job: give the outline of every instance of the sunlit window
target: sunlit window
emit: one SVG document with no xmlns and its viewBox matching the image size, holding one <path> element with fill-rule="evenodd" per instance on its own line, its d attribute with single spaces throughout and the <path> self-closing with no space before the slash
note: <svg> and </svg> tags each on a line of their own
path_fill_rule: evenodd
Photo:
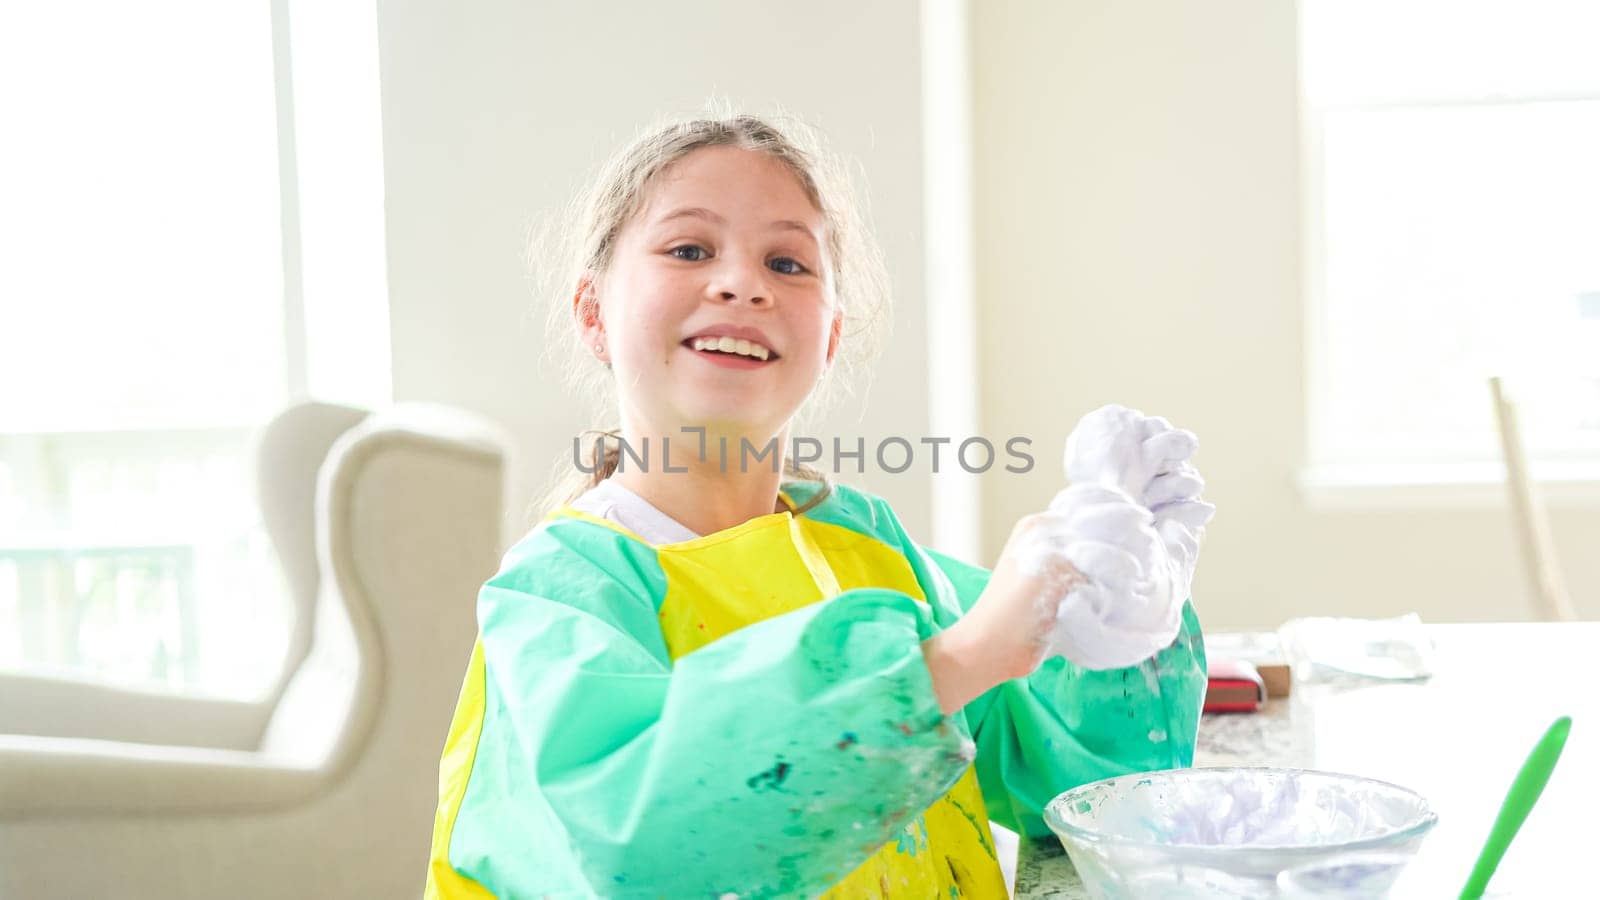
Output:
<svg viewBox="0 0 1600 900">
<path fill-rule="evenodd" d="M 1600 165 L 1600 58 L 1592 44 L 1600 29 L 1600 5 L 1592 2 L 1436 2 L 1432 0 L 1305 0 L 1301 9 L 1307 161 L 1307 266 L 1311 308 L 1311 449 L 1314 463 L 1340 465 L 1484 463 L 1500 458 L 1486 379 L 1504 375 L 1521 403 L 1526 441 L 1535 459 L 1553 462 L 1600 461 Z"/>
<path fill-rule="evenodd" d="M 255 431 L 293 398 L 381 401 L 388 386 L 375 41 L 371 4 L 220 3 L 197 0 L 7 4 L 0 13 L 0 108 L 5 109 L 7 138 L 0 142 L 0 305 L 0 669 L 183 693 L 248 698 L 269 688 L 281 671 L 293 611 L 259 513 L 251 456 Z M 289 34 L 306 38 L 305 84 L 289 64 Z M 298 104 L 309 120 L 289 129 Z M 289 29 L 291 6 L 304 15 Z"/>
</svg>

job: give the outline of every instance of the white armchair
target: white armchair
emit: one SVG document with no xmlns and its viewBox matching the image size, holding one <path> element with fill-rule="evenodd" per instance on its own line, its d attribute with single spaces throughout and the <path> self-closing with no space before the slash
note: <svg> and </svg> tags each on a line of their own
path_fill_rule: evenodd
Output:
<svg viewBox="0 0 1600 900">
<path fill-rule="evenodd" d="M 377 414 L 323 404 L 302 404 L 281 414 L 262 432 L 257 459 L 263 514 L 300 611 L 284 677 L 270 698 L 258 704 L 190 700 L 39 679 L 0 679 L 0 897 L 281 898 L 416 896 L 421 890 L 436 799 L 438 759 L 474 636 L 474 597 L 499 562 L 508 438 L 491 423 L 462 411 L 427 405 L 398 406 Z"/>
</svg>

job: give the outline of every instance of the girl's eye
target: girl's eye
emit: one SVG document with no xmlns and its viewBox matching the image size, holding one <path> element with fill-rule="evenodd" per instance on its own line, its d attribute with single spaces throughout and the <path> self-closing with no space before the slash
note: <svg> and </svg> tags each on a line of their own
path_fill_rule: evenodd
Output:
<svg viewBox="0 0 1600 900">
<path fill-rule="evenodd" d="M 792 258 L 782 257 L 773 260 L 770 265 L 781 274 L 788 274 L 792 275 L 805 273 L 808 270 L 800 263 Z"/>
<path fill-rule="evenodd" d="M 669 249 L 669 254 L 686 261 L 698 261 L 706 258 L 707 254 L 704 249 L 696 245 L 682 245 Z"/>
</svg>

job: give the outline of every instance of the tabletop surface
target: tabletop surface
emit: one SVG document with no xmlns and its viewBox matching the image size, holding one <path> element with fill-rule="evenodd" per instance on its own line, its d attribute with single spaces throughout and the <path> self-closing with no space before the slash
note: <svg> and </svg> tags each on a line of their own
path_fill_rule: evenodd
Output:
<svg viewBox="0 0 1600 900">
<path fill-rule="evenodd" d="M 1569 742 L 1542 796 L 1497 870 L 1485 897 L 1600 897 L 1581 859 L 1595 852 L 1600 797 L 1600 623 L 1523 623 L 1427 626 L 1436 648 L 1434 676 L 1420 683 L 1355 680 L 1295 684 L 1289 698 L 1270 701 L 1260 713 L 1203 715 L 1196 750 L 1195 766 L 1283 766 L 1349 773 L 1397 783 L 1424 795 L 1440 817 L 1405 876 L 1406 896 L 1455 897 L 1464 883 L 1511 781 L 1536 741 L 1559 715 L 1573 716 Z M 1076 900 L 1088 897 L 1060 844 L 1053 839 L 1023 842 L 1018 855 L 1015 896 L 1032 900 Z"/>
</svg>

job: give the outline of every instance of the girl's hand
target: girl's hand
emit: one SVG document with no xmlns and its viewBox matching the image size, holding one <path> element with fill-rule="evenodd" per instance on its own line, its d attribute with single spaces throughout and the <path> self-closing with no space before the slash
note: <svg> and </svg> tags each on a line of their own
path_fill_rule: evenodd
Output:
<svg viewBox="0 0 1600 900">
<path fill-rule="evenodd" d="M 1070 484 L 1099 483 L 1118 487 L 1142 504 L 1155 477 L 1177 470 L 1195 453 L 1199 442 L 1192 432 L 1174 428 L 1163 418 L 1146 416 L 1136 410 L 1111 403 L 1093 411 L 1081 418 L 1067 438 L 1063 458 L 1064 473 Z"/>
<path fill-rule="evenodd" d="M 1174 428 L 1165 418 L 1144 416 L 1139 411 L 1111 404 L 1084 415 L 1067 438 L 1063 459 L 1064 474 L 1070 484 L 1099 483 L 1118 487 L 1161 518 L 1165 508 L 1198 501 L 1204 482 L 1190 460 L 1198 450 L 1198 438 L 1190 431 Z M 1205 522 L 1184 521 L 1191 529 Z M 1195 517 L 1191 506 L 1189 518 Z"/>
<path fill-rule="evenodd" d="M 1156 529 L 1179 568 L 1174 576 L 1186 597 L 1205 528 L 1215 513 L 1215 506 L 1199 498 L 1206 483 L 1190 460 L 1198 448 L 1198 438 L 1190 431 L 1175 428 L 1161 416 L 1147 417 L 1138 411 L 1114 404 L 1102 407 L 1084 416 L 1067 439 L 1063 460 L 1064 472 L 1070 484 L 1097 483 L 1118 486 L 1154 514 Z"/>
<path fill-rule="evenodd" d="M 1086 631 L 1077 621 L 1079 614 L 1114 615 L 1127 612 L 1123 598 L 1134 597 L 1166 558 L 1160 538 L 1151 527 L 1152 515 L 1115 487 L 1076 485 L 1061 492 L 1047 511 L 1022 518 L 1014 528 L 982 596 L 960 621 L 923 645 L 942 708 L 949 714 L 1002 681 L 1030 675 L 1045 657 L 1061 652 L 1075 659 L 1089 655 L 1072 640 Z"/>
</svg>

